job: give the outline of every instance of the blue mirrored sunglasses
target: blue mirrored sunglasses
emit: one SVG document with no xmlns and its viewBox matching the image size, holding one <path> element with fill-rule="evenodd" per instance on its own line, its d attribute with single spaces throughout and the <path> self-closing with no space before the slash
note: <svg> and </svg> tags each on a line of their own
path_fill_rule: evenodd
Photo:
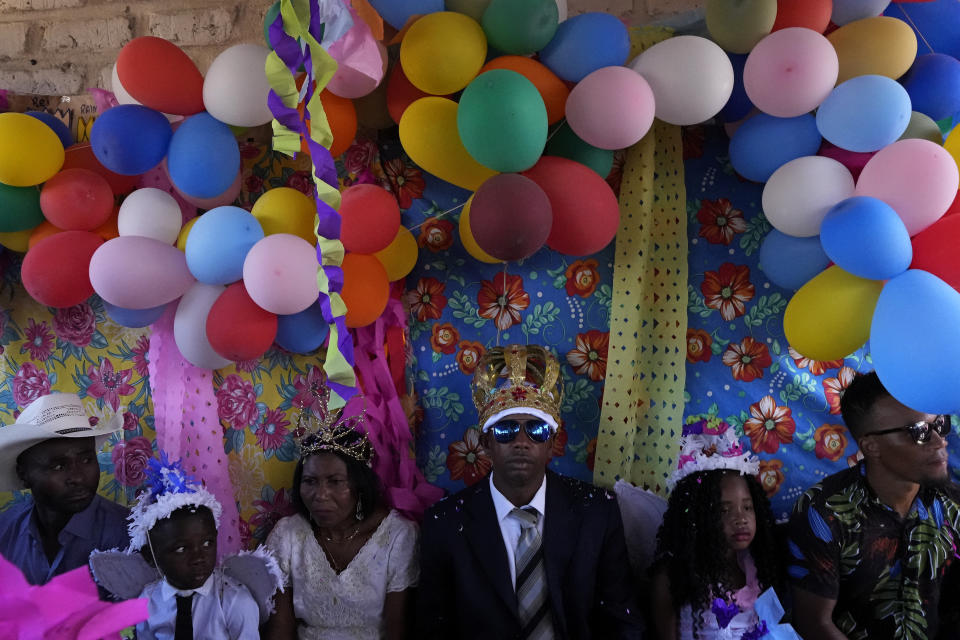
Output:
<svg viewBox="0 0 960 640">
<path fill-rule="evenodd" d="M 501 444 L 505 444 L 513 441 L 518 435 L 522 427 L 529 439 L 536 443 L 545 443 L 550 437 L 552 428 L 550 424 L 543 420 L 530 420 L 522 423 L 516 420 L 502 420 L 492 425 L 491 428 L 495 441 Z"/>
</svg>

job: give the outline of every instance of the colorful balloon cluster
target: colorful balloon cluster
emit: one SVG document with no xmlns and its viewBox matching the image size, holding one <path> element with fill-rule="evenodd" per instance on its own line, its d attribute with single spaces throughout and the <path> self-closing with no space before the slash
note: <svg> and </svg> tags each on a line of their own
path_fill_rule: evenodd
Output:
<svg viewBox="0 0 960 640">
<path fill-rule="evenodd" d="M 761 266 L 773 283 L 796 291 L 785 311 L 784 331 L 793 349 L 815 360 L 838 360 L 870 341 L 872 359 L 880 377 L 896 399 L 916 409 L 933 413 L 950 413 L 960 409 L 959 354 L 960 280 L 953 248 L 960 239 L 960 224 L 947 214 L 958 199 L 960 135 L 955 128 L 945 143 L 938 122 L 960 112 L 960 60 L 938 52 L 917 56 L 917 36 L 905 21 L 881 14 L 890 2 L 875 0 L 708 0 L 707 25 L 713 39 L 731 54 L 742 94 L 735 93 L 723 114 L 744 119 L 729 125 L 731 165 L 745 178 L 763 183 L 762 208 L 773 228 L 760 249 Z"/>
</svg>

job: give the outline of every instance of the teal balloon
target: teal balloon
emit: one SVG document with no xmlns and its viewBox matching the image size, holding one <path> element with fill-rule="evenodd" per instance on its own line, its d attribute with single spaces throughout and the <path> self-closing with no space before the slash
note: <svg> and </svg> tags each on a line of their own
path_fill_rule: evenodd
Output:
<svg viewBox="0 0 960 640">
<path fill-rule="evenodd" d="M 564 123 L 550 138 L 547 143 L 545 153 L 546 155 L 563 157 L 585 165 L 605 179 L 609 175 L 613 165 L 614 151 L 597 148 L 584 141 L 575 134 L 568 124 Z"/>
<path fill-rule="evenodd" d="M 43 222 L 44 218 L 40 206 L 40 191 L 35 187 L 17 187 L 0 183 L 0 232 L 15 232 L 34 228 Z"/>
<path fill-rule="evenodd" d="M 490 45 L 506 54 L 527 55 L 543 49 L 551 40 L 556 32 L 559 21 L 559 11 L 555 0 L 492 0 L 483 15 L 481 23 Z"/>
<path fill-rule="evenodd" d="M 546 142 L 548 126 L 546 108 L 542 98 L 533 83 L 519 73 L 510 70 L 496 69 L 481 74 L 466 87 L 461 96 L 457 113 L 458 132 L 466 150 L 480 164 L 499 172 L 520 172 L 533 166 L 542 154 Z"/>
<path fill-rule="evenodd" d="M 265 16 L 263 25 L 264 39 L 268 48 L 273 49 L 273 45 L 270 39 L 269 30 L 270 26 L 280 14 L 281 8 L 280 9 L 281 2 L 278 0 L 268 8 Z"/>
</svg>

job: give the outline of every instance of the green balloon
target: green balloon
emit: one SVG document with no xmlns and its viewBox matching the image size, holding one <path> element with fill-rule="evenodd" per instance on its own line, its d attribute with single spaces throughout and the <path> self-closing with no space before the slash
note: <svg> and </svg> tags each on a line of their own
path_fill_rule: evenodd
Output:
<svg viewBox="0 0 960 640">
<path fill-rule="evenodd" d="M 265 41 L 268 48 L 273 49 L 273 45 L 270 40 L 269 28 L 280 13 L 281 9 L 281 4 L 280 0 L 278 0 L 268 8 L 264 20 L 263 28 Z"/>
<path fill-rule="evenodd" d="M 907 128 L 898 140 L 915 138 L 928 140 L 939 145 L 943 145 L 943 135 L 937 123 L 931 118 L 925 114 L 919 112 L 913 111 Z"/>
<path fill-rule="evenodd" d="M 764 37 L 770 33 L 776 18 L 777 10 L 777 0 L 707 0 L 705 12 L 706 27 L 713 40 L 722 48 L 730 53 L 747 54 Z"/>
<path fill-rule="evenodd" d="M 538 90 L 526 77 L 514 71 L 503 69 L 496 69 L 484 73 L 473 80 L 462 92 L 457 112 L 457 124 L 461 142 L 470 155 L 480 164 L 499 172 L 518 172 L 533 166 L 541 155 L 545 146 L 548 126 L 546 108 Z"/>
<path fill-rule="evenodd" d="M 447 11 L 458 12 L 470 16 L 479 23 L 491 0 L 445 0 L 445 7 Z"/>
<path fill-rule="evenodd" d="M 492 0 L 483 15 L 481 23 L 490 45 L 496 49 L 508 54 L 527 55 L 543 49 L 553 37 L 556 31 L 559 19 L 559 14 L 556 0 Z"/>
<path fill-rule="evenodd" d="M 593 146 L 584 141 L 575 134 L 568 124 L 564 124 L 556 130 L 548 140 L 544 154 L 546 155 L 563 157 L 583 164 L 593 170 L 604 179 L 609 175 L 613 165 L 614 151 L 602 149 Z"/>
<path fill-rule="evenodd" d="M 40 191 L 35 187 L 16 187 L 0 183 L 0 232 L 15 232 L 34 228 L 43 222 L 44 218 L 40 206 Z"/>
<path fill-rule="evenodd" d="M 946 137 L 952 130 L 955 124 L 953 117 L 952 116 L 943 119 L 936 122 L 943 136 Z"/>
</svg>

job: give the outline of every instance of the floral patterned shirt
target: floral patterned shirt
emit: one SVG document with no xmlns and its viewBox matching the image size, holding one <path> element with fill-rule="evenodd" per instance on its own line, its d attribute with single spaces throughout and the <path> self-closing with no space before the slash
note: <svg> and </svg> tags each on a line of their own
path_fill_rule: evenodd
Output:
<svg viewBox="0 0 960 640">
<path fill-rule="evenodd" d="M 925 640 L 937 634 L 940 586 L 944 573 L 955 557 L 957 533 L 960 528 L 960 506 L 956 487 L 923 488 L 905 518 L 879 500 L 866 481 L 864 463 L 856 466 L 830 476 L 804 493 L 795 505 L 789 528 L 789 576 L 796 587 L 837 602 L 832 616 L 836 626 L 852 640 L 875 638 Z"/>
</svg>

